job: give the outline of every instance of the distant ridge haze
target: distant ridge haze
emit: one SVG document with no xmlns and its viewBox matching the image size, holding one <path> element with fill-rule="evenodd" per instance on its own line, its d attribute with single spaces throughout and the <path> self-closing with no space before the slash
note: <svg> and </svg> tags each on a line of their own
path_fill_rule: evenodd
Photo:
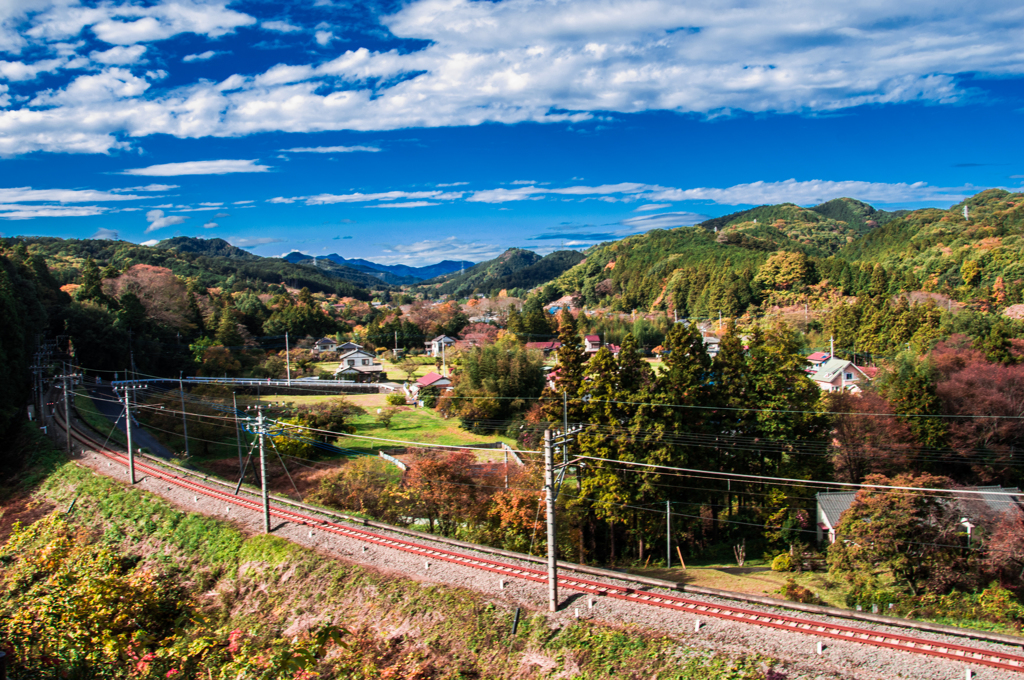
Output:
<svg viewBox="0 0 1024 680">
<path fill-rule="evenodd" d="M 282 258 L 293 263 L 311 259 L 327 260 L 343 266 L 367 272 L 382 272 L 405 278 L 412 278 L 418 280 L 426 280 L 475 266 L 475 262 L 465 261 L 445 260 L 435 264 L 418 267 L 414 267 L 400 264 L 396 265 L 384 265 L 358 258 L 348 259 L 334 253 L 323 256 L 314 256 L 305 254 L 298 251 L 293 251 Z"/>
</svg>

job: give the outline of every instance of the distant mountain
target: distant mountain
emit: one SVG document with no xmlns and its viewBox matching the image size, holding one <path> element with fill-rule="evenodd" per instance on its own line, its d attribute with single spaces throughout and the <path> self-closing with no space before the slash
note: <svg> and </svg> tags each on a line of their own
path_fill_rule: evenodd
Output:
<svg viewBox="0 0 1024 680">
<path fill-rule="evenodd" d="M 429 288 L 432 294 L 447 294 L 459 297 L 474 293 L 495 294 L 501 290 L 517 288 L 528 289 L 552 280 L 581 261 L 584 255 L 576 251 L 558 251 L 543 257 L 532 251 L 516 248 L 511 248 L 495 259 L 480 263 L 462 272 L 449 274 L 422 283 L 423 290 Z"/>
<path fill-rule="evenodd" d="M 229 288 L 235 285 L 260 288 L 260 284 L 282 284 L 292 288 L 308 287 L 311 291 L 328 293 L 368 300 L 372 297 L 367 287 L 381 288 L 383 284 L 374 276 L 353 270 L 348 278 L 307 265 L 290 263 L 277 258 L 264 258 L 235 247 L 220 239 L 204 239 L 180 237 L 165 240 L 153 246 L 144 246 L 125 241 L 90 239 L 83 240 L 48 237 L 0 238 L 0 247 L 13 247 L 18 243 L 25 243 L 30 253 L 42 255 L 56 279 L 63 284 L 78 281 L 84 261 L 90 257 L 102 268 L 111 265 L 120 271 L 136 263 L 168 268 L 177 276 L 194 279 L 202 288 L 216 287 Z"/>
<path fill-rule="evenodd" d="M 383 265 L 359 258 L 347 259 L 334 253 L 323 256 L 316 256 L 317 261 L 328 260 L 337 264 L 357 270 L 367 272 L 383 272 L 394 276 L 384 278 L 385 282 L 397 285 L 430 279 L 454 272 L 473 267 L 476 263 L 468 261 L 461 261 L 445 260 L 436 264 L 419 267 L 414 267 L 406 265 Z M 283 258 L 293 263 L 314 258 L 294 250 Z"/>
<path fill-rule="evenodd" d="M 181 236 L 164 239 L 152 247 L 162 250 L 173 250 L 181 253 L 248 260 L 261 259 L 259 256 L 237 247 L 220 238 L 207 239 Z"/>
</svg>

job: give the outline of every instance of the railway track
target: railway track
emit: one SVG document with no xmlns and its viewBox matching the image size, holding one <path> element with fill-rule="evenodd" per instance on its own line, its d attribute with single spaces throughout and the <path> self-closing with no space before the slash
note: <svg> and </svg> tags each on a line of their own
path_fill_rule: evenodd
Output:
<svg viewBox="0 0 1024 680">
<path fill-rule="evenodd" d="M 607 597 L 692 614 L 696 616 L 722 619 L 834 640 L 840 640 L 985 666 L 1024 674 L 1024 656 L 890 632 L 885 632 L 727 605 L 570 576 L 563 573 L 557 580 L 561 588 L 595 597 Z M 425 559 L 456 564 L 512 578 L 541 583 L 548 582 L 545 571 L 427 545 L 358 528 L 272 505 L 269 510 L 272 517 L 316 530 L 414 554 Z M 149 463 L 136 461 L 136 471 L 193 493 L 197 506 L 201 497 L 232 507 L 262 513 L 262 501 L 248 496 L 236 496 L 228 491 L 209 486 Z M 106 458 L 107 464 L 128 467 L 128 455 L 106 447 L 87 433 L 74 426 L 71 437 L 82 446 Z M 55 412 L 54 417 L 62 429 L 64 425 L 60 412 Z"/>
</svg>

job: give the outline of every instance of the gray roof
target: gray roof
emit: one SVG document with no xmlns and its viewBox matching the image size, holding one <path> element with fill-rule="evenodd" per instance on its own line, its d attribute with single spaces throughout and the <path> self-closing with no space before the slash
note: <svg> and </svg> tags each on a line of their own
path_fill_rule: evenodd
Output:
<svg viewBox="0 0 1024 680">
<path fill-rule="evenodd" d="M 1011 496 L 1003 494 L 1021 494 L 1021 490 L 1015 487 L 1006 488 L 999 486 L 980 486 L 975 488 L 979 493 L 965 496 L 968 500 L 980 500 L 991 511 L 998 514 L 1014 509 L 1020 510 L 1024 496 Z"/>
<path fill-rule="evenodd" d="M 851 361 L 833 357 L 828 360 L 819 366 L 816 373 L 812 376 L 812 380 L 819 382 L 830 382 L 849 365 L 853 365 Z"/>
<path fill-rule="evenodd" d="M 817 504 L 825 516 L 830 527 L 837 528 L 840 522 L 840 515 L 851 506 L 857 491 L 841 491 L 839 492 L 820 492 L 816 494 Z"/>
<path fill-rule="evenodd" d="M 1021 490 L 1015 487 L 1006 488 L 998 486 L 983 486 L 974 488 L 979 493 L 960 496 L 965 500 L 973 500 L 982 502 L 991 511 L 998 514 L 1014 509 L 1021 510 L 1024 502 L 1024 496 L 1012 496 L 1004 494 L 1021 494 Z M 824 514 L 829 525 L 834 528 L 838 527 L 841 514 L 851 506 L 857 491 L 841 491 L 839 492 L 820 492 L 816 494 L 818 506 Z"/>
</svg>

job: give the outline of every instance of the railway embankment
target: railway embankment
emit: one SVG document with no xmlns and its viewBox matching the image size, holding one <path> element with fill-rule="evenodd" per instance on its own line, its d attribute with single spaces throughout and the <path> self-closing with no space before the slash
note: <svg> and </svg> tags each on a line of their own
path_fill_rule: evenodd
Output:
<svg viewBox="0 0 1024 680">
<path fill-rule="evenodd" d="M 238 511 L 214 518 L 190 508 L 188 495 L 165 497 L 151 476 L 132 488 L 114 475 L 108 478 L 103 461 L 86 457 L 57 464 L 20 505 L 54 509 L 19 527 L 1 548 L 6 569 L 0 575 L 7 605 L 0 622 L 7 624 L 18 606 L 23 620 L 33 605 L 37 622 L 49 620 L 52 602 L 7 579 L 45 562 L 36 558 L 58 545 L 80 565 L 102 552 L 118 567 L 106 571 L 107 584 L 158 584 L 159 589 L 122 592 L 137 602 L 174 608 L 182 622 L 146 632 L 153 641 L 132 647 L 132 630 L 111 625 L 103 645 L 139 661 L 154 678 L 189 663 L 205 677 L 245 663 L 272 663 L 290 651 L 313 654 L 316 663 L 309 669 L 330 677 L 452 678 L 457 677 L 525 677 L 792 678 L 801 676 L 760 655 L 712 651 L 709 645 L 688 645 L 667 635 L 572 618 L 554 619 L 512 597 L 443 584 L 402 573 L 380 553 L 378 564 L 357 564 L 323 542 L 301 545 L 300 536 L 263 535 Z M 315 649 L 316 635 L 332 627 L 342 631 L 340 642 Z M 186 660 L 190 650 L 205 645 L 205 657 Z M 67 580 L 70 568 L 53 566 Z M 173 596 L 173 601 L 161 600 L 160 592 Z M 15 662 L 10 677 L 20 677 Z M 279 677 L 296 677 L 293 670 Z"/>
</svg>

